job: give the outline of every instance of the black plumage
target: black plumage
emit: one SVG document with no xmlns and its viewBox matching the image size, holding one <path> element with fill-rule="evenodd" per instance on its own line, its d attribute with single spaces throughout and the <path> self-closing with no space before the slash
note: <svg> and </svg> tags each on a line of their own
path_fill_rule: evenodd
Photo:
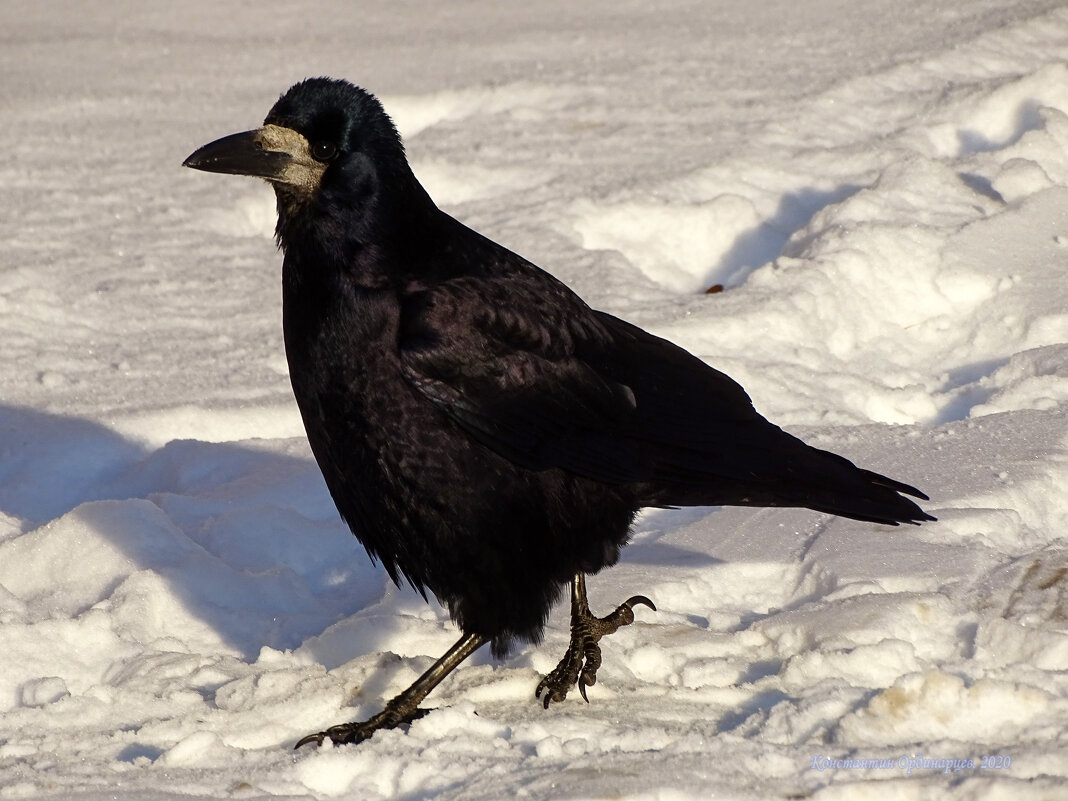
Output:
<svg viewBox="0 0 1068 801">
<path fill-rule="evenodd" d="M 292 383 L 313 452 L 339 511 L 373 558 L 380 560 L 394 582 L 402 580 L 444 602 L 464 636 L 436 666 L 371 721 L 334 727 L 300 741 L 356 742 L 421 714 L 417 704 L 453 666 L 487 641 L 500 656 L 514 639 L 536 641 L 561 588 L 572 582 L 573 642 L 560 666 L 539 687 L 549 700 L 562 700 L 571 685 L 592 685 L 599 662 L 596 640 L 633 619 L 632 605 L 651 601 L 637 595 L 603 620 L 588 614 L 583 577 L 615 562 L 637 511 L 644 506 L 729 505 L 805 507 L 855 519 L 890 524 L 933 519 L 903 494 L 927 498 L 915 488 L 858 467 L 840 456 L 810 447 L 759 416 L 742 387 L 682 349 L 588 305 L 555 278 L 439 210 L 414 176 L 392 123 L 374 96 L 344 81 L 307 79 L 280 97 L 261 128 L 207 144 L 184 162 L 197 169 L 262 177 L 274 184 L 278 201 L 277 239 L 285 254 L 283 269 L 284 336 Z"/>
</svg>

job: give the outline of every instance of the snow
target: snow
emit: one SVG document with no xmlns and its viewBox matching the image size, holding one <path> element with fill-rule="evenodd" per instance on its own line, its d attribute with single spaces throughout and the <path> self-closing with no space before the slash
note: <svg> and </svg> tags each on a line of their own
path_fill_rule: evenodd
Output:
<svg viewBox="0 0 1068 801">
<path fill-rule="evenodd" d="M 359 8 L 343 3 L 65 4 L 5 4 L 0 62 L 0 337 L 0 799 L 591 799 L 1057 799 L 1068 793 L 1068 287 L 1068 10 L 1050 0 L 737 2 L 437 3 L 415 0 Z M 260 183 L 181 170 L 181 159 L 207 140 L 256 125 L 279 93 L 299 78 L 322 74 L 348 78 L 379 94 L 404 134 L 414 169 L 444 208 L 558 275 L 592 303 L 679 343 L 742 382 L 764 414 L 809 441 L 925 489 L 938 523 L 891 529 L 798 510 L 693 509 L 645 512 L 620 565 L 589 580 L 595 612 L 641 592 L 658 604 L 609 640 L 589 706 L 576 696 L 544 711 L 532 691 L 567 639 L 566 609 L 556 609 L 541 646 L 522 646 L 500 663 L 479 652 L 430 695 L 431 715 L 355 747 L 289 750 L 300 735 L 376 712 L 458 637 L 446 614 L 374 567 L 338 518 L 305 443 L 283 360 L 272 192 Z"/>
</svg>

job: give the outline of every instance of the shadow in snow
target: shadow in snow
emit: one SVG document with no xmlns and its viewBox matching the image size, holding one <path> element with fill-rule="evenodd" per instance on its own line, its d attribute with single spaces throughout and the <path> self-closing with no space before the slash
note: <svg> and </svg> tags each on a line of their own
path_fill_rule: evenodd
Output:
<svg viewBox="0 0 1068 801">
<path fill-rule="evenodd" d="M 1007 136 L 996 139 L 990 137 L 987 133 L 972 129 L 958 131 L 959 150 L 958 157 L 963 157 L 971 154 L 1001 150 L 1016 143 L 1028 132 L 1042 129 L 1045 124 L 1040 111 L 1040 104 L 1034 100 L 1027 100 L 1019 104 L 1014 111 L 1011 129 Z"/>
<path fill-rule="evenodd" d="M 137 575 L 142 582 L 132 594 L 157 592 L 148 574 L 158 575 L 172 600 L 157 600 L 163 610 L 179 605 L 188 617 L 199 620 L 229 647 L 251 661 L 265 644 L 278 649 L 295 648 L 333 623 L 380 602 L 388 582 L 338 516 L 315 462 L 281 441 L 254 447 L 244 444 L 173 441 L 154 452 L 94 422 L 15 407 L 0 407 L 0 512 L 8 516 L 0 533 L 0 581 L 37 595 L 44 590 L 20 572 L 34 562 L 48 572 L 50 555 L 73 564 L 63 575 L 47 575 L 50 613 L 76 616 Z M 166 620 L 150 635 L 168 637 Z M 188 633 L 178 622 L 175 636 L 206 636 Z M 78 564 L 85 564 L 85 575 L 77 575 Z"/>
<path fill-rule="evenodd" d="M 990 179 L 974 173 L 960 172 L 958 176 L 963 184 L 977 193 L 997 202 L 1004 204 L 1006 199 L 995 189 Z"/>
<path fill-rule="evenodd" d="M 935 426 L 966 419 L 974 407 L 988 401 L 995 391 L 995 387 L 982 385 L 980 382 L 1008 362 L 1008 358 L 1005 357 L 966 364 L 949 370 L 943 383 L 938 392 L 949 397 L 930 424 Z"/>
<path fill-rule="evenodd" d="M 730 732 L 741 726 L 753 715 L 767 712 L 780 702 L 790 700 L 790 696 L 780 690 L 767 690 L 758 693 L 742 702 L 737 709 L 727 713 L 719 720 L 717 730 L 721 734 Z"/>
<path fill-rule="evenodd" d="M 161 748 L 151 745 L 147 745 L 135 742 L 125 747 L 118 753 L 117 758 L 120 761 L 127 762 L 132 764 L 139 759 L 144 758 L 151 762 L 153 762 L 161 756 L 165 752 Z"/>
<path fill-rule="evenodd" d="M 844 184 L 829 190 L 807 188 L 783 195 L 774 214 L 755 227 L 739 235 L 731 247 L 705 277 L 704 288 L 717 283 L 735 287 L 744 282 L 753 271 L 777 259 L 795 233 L 805 227 L 815 215 L 825 207 L 841 202 L 861 190 L 862 186 L 851 184 Z M 798 252 L 803 243 L 791 247 L 791 252 Z"/>
</svg>

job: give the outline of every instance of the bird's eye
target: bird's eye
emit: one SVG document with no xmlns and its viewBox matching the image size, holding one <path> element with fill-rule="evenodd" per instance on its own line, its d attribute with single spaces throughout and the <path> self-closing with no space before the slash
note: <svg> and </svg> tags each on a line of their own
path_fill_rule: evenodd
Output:
<svg viewBox="0 0 1068 801">
<path fill-rule="evenodd" d="M 311 154 L 316 161 L 327 162 L 334 158 L 337 153 L 337 149 L 335 145 L 327 141 L 317 141 L 311 145 Z"/>
</svg>

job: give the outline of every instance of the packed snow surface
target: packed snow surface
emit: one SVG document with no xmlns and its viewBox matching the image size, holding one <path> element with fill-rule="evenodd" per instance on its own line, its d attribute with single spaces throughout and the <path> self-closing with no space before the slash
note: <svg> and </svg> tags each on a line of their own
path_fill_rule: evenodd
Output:
<svg viewBox="0 0 1068 801">
<path fill-rule="evenodd" d="M 1062 799 L 1068 797 L 1068 14 L 1061 2 L 980 0 L 490 2 L 78 4 L 41 0 L 0 7 L 0 359 L 0 799 L 627 799 Z M 556 663 L 568 638 L 566 608 L 557 608 L 541 646 L 523 646 L 499 663 L 480 652 L 430 695 L 431 715 L 354 747 L 289 750 L 300 735 L 376 712 L 458 637 L 442 608 L 388 582 L 338 518 L 304 440 L 283 357 L 272 191 L 263 182 L 180 169 L 182 158 L 209 139 L 255 126 L 280 92 L 300 78 L 323 74 L 351 79 L 379 95 L 403 132 L 415 172 L 447 211 L 556 274 L 591 303 L 677 342 L 742 382 L 763 414 L 811 442 L 926 490 L 937 523 L 891 529 L 798 510 L 691 509 L 645 513 L 620 564 L 589 581 L 595 612 L 642 592 L 658 604 L 604 643 L 604 663 L 587 705 L 576 695 L 546 711 L 532 697 L 537 678 Z"/>
</svg>

